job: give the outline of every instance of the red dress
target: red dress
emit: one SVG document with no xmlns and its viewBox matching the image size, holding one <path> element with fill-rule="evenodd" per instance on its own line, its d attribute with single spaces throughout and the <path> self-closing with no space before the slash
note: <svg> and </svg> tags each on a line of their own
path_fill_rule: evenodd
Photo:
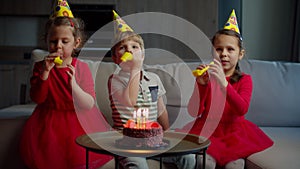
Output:
<svg viewBox="0 0 300 169">
<path fill-rule="evenodd" d="M 196 87 L 190 100 L 189 105 L 189 112 L 192 116 L 195 112 L 198 117 L 196 120 L 186 125 L 183 130 L 189 130 L 190 133 L 204 136 L 210 138 L 211 144 L 206 152 L 216 159 L 218 165 L 223 166 L 229 162 L 241 158 L 245 158 L 252 154 L 263 150 L 273 145 L 273 141 L 260 129 L 253 123 L 245 119 L 245 115 L 248 110 L 251 98 L 253 86 L 252 85 L 252 79 L 250 75 L 244 74 L 239 81 L 234 83 L 227 78 L 228 84 L 226 91 L 226 98 L 224 94 L 223 107 L 218 101 L 222 96 L 219 94 L 223 91 L 216 92 L 219 88 L 215 86 L 216 83 L 212 82 L 207 85 L 197 85 L 198 89 Z M 221 112 L 224 110 L 222 115 L 210 110 L 210 108 L 215 109 L 221 108 Z M 212 88 L 214 91 L 217 99 L 212 99 Z M 215 104 L 220 104 L 215 108 L 213 108 Z M 194 110 L 190 107 L 194 106 Z"/>
<path fill-rule="evenodd" d="M 20 144 L 21 155 L 27 166 L 31 169 L 76 169 L 85 168 L 85 149 L 76 144 L 75 139 L 79 136 L 87 133 L 104 131 L 109 130 L 105 119 L 100 111 L 95 106 L 90 110 L 80 110 L 76 108 L 73 103 L 72 92 L 69 81 L 69 77 L 66 72 L 70 68 L 58 68 L 54 67 L 51 71 L 47 80 L 43 81 L 40 77 L 40 71 L 42 70 L 43 62 L 37 62 L 34 67 L 33 74 L 31 78 L 31 88 L 30 92 L 32 100 L 37 103 L 35 110 L 26 123 L 23 129 Z M 95 98 L 94 83 L 90 70 L 86 63 L 80 61 L 73 57 L 72 64 L 75 68 L 75 75 L 76 81 L 81 88 Z M 90 153 L 90 166 L 95 168 L 101 166 L 113 158 L 110 156 L 102 155 Z"/>
</svg>

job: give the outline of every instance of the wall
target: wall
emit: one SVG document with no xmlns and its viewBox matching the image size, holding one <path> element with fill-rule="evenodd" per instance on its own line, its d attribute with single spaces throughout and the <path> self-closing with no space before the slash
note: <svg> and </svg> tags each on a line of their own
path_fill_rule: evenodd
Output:
<svg viewBox="0 0 300 169">
<path fill-rule="evenodd" d="M 291 54 L 292 39 L 293 18 L 293 8 L 294 0 L 283 1 L 281 0 L 243 0 L 243 35 L 248 58 L 264 60 L 274 60 L 289 61 Z"/>
<path fill-rule="evenodd" d="M 47 19 L 51 10 L 52 4 L 47 0 L 27 0 L 26 3 L 14 0 L 10 1 L 5 1 L 0 7 L 0 53 L 0 61 L 8 55 L 12 55 L 14 58 L 23 59 L 25 54 L 20 53 L 15 50 L 25 47 L 40 48 L 45 46 L 41 38 L 44 28 L 43 26 Z M 72 10 L 72 4 L 113 4 L 121 16 L 124 16 L 140 12 L 162 12 L 175 15 L 185 19 L 199 28 L 210 38 L 217 29 L 217 10 L 218 0 L 190 0 L 186 1 L 178 0 L 154 0 L 150 1 L 146 0 L 113 0 L 68 0 Z M 175 53 L 180 56 L 189 56 L 178 46 L 179 44 L 170 39 L 156 36 L 157 37 L 146 37 L 147 43 L 145 43 L 151 47 L 160 47 Z M 1 52 L 1 47 L 7 47 L 11 47 L 9 53 Z M 102 19 L 95 17 L 95 22 Z M 27 53 L 31 51 L 26 51 Z"/>
<path fill-rule="evenodd" d="M 44 43 L 41 37 L 43 33 L 44 25 L 48 17 L 52 7 L 52 0 L 29 0 L 25 1 L 13 0 L 2 2 L 0 8 L 0 76 L 1 83 L 0 100 L 0 108 L 20 103 L 21 87 L 23 83 L 27 83 L 28 77 L 23 75 L 25 70 L 28 72 L 30 60 L 30 52 L 35 48 L 44 47 Z M 114 4 L 117 10 L 121 16 L 132 14 L 139 12 L 162 12 L 175 15 L 185 19 L 199 28 L 210 38 L 217 29 L 218 17 L 218 0 L 150 0 L 91 0 L 68 0 L 71 8 L 71 3 L 82 4 Z M 163 49 L 165 51 L 171 51 L 168 53 L 175 53 L 179 56 L 189 57 L 194 53 L 185 51 L 190 49 L 172 38 L 158 35 L 150 35 L 145 37 L 147 47 Z M 95 23 L 100 18 L 95 18 Z M 170 29 L 173 26 L 169 25 Z M 189 37 L 194 36 L 190 34 Z M 188 32 L 188 30 L 183 30 Z"/>
<path fill-rule="evenodd" d="M 225 24 L 232 9 L 235 9 L 237 15 L 240 28 L 243 37 L 244 45 L 246 49 L 246 58 L 251 59 L 283 61 L 289 61 L 292 53 L 291 50 L 293 36 L 294 12 L 294 5 L 297 0 L 290 0 L 286 1 L 276 0 L 233 0 L 229 2 L 225 0 L 219 0 L 219 30 Z"/>
<path fill-rule="evenodd" d="M 2 26 L 0 28 L 0 34 L 1 38 L 0 42 L 0 46 L 22 46 L 26 47 L 31 46 L 31 47 L 40 45 L 42 39 L 41 36 L 43 32 L 43 26 L 48 17 L 44 16 L 19 16 L 9 15 L 7 16 L 0 16 L 0 22 Z"/>
</svg>

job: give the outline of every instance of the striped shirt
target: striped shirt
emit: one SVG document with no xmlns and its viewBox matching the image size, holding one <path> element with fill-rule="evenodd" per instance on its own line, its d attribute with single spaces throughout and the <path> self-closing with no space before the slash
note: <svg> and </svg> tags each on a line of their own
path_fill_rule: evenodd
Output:
<svg viewBox="0 0 300 169">
<path fill-rule="evenodd" d="M 115 92 L 119 90 L 123 90 L 127 87 L 130 76 L 130 74 L 121 70 L 117 74 L 113 74 L 109 79 L 109 96 L 111 104 L 112 112 L 112 116 L 114 124 L 114 128 L 118 129 L 122 129 L 124 124 L 130 119 L 133 119 L 133 113 L 136 108 L 149 108 L 149 114 L 148 121 L 157 121 L 158 116 L 158 108 L 157 104 L 158 98 L 165 94 L 166 92 L 160 79 L 157 75 L 151 72 L 142 71 L 142 74 L 139 86 L 139 92 L 137 97 L 137 101 L 135 107 L 129 107 L 122 105 L 120 101 L 115 97 L 113 97 Z"/>
</svg>

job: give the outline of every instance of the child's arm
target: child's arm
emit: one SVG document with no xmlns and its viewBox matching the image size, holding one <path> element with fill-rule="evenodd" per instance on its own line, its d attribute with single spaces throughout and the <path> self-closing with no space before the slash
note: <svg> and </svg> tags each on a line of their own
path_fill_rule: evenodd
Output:
<svg viewBox="0 0 300 169">
<path fill-rule="evenodd" d="M 168 130 L 169 128 L 169 123 L 168 114 L 167 110 L 163 101 L 163 98 L 161 97 L 160 96 L 157 102 L 158 106 L 158 118 L 157 120 L 163 128 L 163 130 Z"/>
<path fill-rule="evenodd" d="M 70 65 L 67 65 L 69 69 L 69 71 L 67 71 L 67 75 L 68 74 L 70 78 L 70 82 L 72 90 L 72 94 L 74 99 L 74 104 L 79 108 L 86 109 L 90 109 L 94 106 L 95 102 L 93 96 L 83 90 L 82 87 L 85 87 L 86 84 L 80 84 L 80 85 L 76 82 L 75 75 L 75 70 L 74 66 Z M 92 79 L 92 77 L 89 71 L 89 69 L 90 68 L 86 67 L 80 70 L 85 70 L 85 78 L 89 80 L 90 82 Z M 87 81 L 84 82 L 87 83 Z M 81 72 L 76 72 L 79 73 Z"/>
<path fill-rule="evenodd" d="M 122 96 L 124 99 L 124 101 L 125 105 L 132 106 L 136 105 L 138 93 L 139 93 L 139 86 L 141 73 L 140 69 L 133 69 L 135 70 L 131 70 L 129 81 L 127 86 L 122 94 Z"/>
<path fill-rule="evenodd" d="M 113 99 L 115 99 L 123 105 L 127 107 L 132 107 L 136 105 L 137 98 L 139 90 L 140 76 L 140 71 L 133 71 L 130 73 L 130 77 L 128 83 L 126 84 L 121 85 L 117 80 L 113 79 L 110 80 L 110 83 L 115 83 L 109 85 L 114 88 L 112 94 Z"/>
<path fill-rule="evenodd" d="M 209 80 L 209 76 L 207 70 L 211 67 L 209 66 L 214 64 L 213 60 L 209 65 L 205 64 L 202 64 L 198 66 L 196 70 L 200 70 L 201 72 L 202 73 L 194 77 L 196 77 L 196 81 L 194 85 L 194 89 L 192 95 L 189 100 L 188 107 L 188 112 L 192 117 L 196 117 L 200 116 L 203 112 L 205 108 L 204 104 L 205 104 L 207 97 Z"/>
<path fill-rule="evenodd" d="M 134 56 L 132 59 L 126 62 L 122 62 L 120 63 L 120 67 L 127 72 L 131 73 L 130 74 L 129 80 L 127 84 L 121 88 L 120 88 L 114 93 L 114 97 L 125 106 L 127 107 L 131 107 L 135 106 L 137 101 L 137 97 L 139 92 L 140 87 L 139 86 L 141 78 L 141 73 L 143 61 L 143 57 L 139 56 Z M 113 80 L 112 83 L 114 83 Z"/>
<path fill-rule="evenodd" d="M 209 84 L 205 85 L 202 85 L 196 82 L 194 86 L 194 89 L 192 95 L 189 100 L 188 105 L 188 112 L 192 117 L 196 117 L 201 115 L 205 109 L 206 108 L 208 108 L 207 105 L 204 104 L 207 102 L 209 102 L 208 94 L 209 92 Z"/>
<path fill-rule="evenodd" d="M 44 70 L 44 61 L 42 61 L 34 64 L 34 67 L 31 79 L 30 80 L 30 96 L 33 101 L 38 104 L 39 104 L 45 101 L 48 95 L 48 90 L 49 84 L 47 80 L 43 80 L 42 78 L 42 74 Z"/>
<path fill-rule="evenodd" d="M 237 115 L 243 116 L 244 115 L 248 112 L 248 109 L 250 104 L 252 93 L 253 88 L 252 79 L 250 75 L 243 75 L 243 76 L 238 83 L 239 83 L 239 87 L 236 91 L 230 84 L 227 86 L 227 101 L 234 109 L 231 111 L 233 112 Z"/>
<path fill-rule="evenodd" d="M 44 62 L 43 62 L 44 64 L 42 72 L 41 70 L 41 74 L 40 76 L 43 80 L 47 80 L 49 76 L 50 70 L 55 66 L 55 62 L 54 61 L 57 56 L 59 56 L 59 54 L 55 52 L 54 53 L 50 53 L 49 55 L 44 58 Z"/>
</svg>

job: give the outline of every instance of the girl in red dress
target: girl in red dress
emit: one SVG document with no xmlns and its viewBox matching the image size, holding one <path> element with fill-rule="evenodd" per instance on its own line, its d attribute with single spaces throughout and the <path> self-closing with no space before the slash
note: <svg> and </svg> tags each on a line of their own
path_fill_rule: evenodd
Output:
<svg viewBox="0 0 300 169">
<path fill-rule="evenodd" d="M 211 143 L 207 151 L 207 168 L 215 168 L 216 166 L 227 169 L 244 169 L 245 162 L 244 158 L 252 154 L 263 150 L 271 146 L 274 142 L 253 123 L 245 119 L 245 115 L 248 110 L 253 89 L 251 76 L 241 72 L 238 65 L 238 61 L 244 57 L 244 50 L 242 47 L 242 41 L 239 33 L 232 30 L 223 29 L 217 32 L 213 38 L 212 41 L 217 56 L 214 60 L 214 63 L 209 65 L 209 69 L 202 75 L 197 77 L 194 91 L 190 99 L 188 107 L 189 114 L 196 118 L 196 120 L 186 125 L 184 129 L 189 131 L 189 133 L 196 134 L 210 138 Z M 197 68 L 201 70 L 208 66 L 206 63 Z M 223 114 L 218 114 L 218 112 L 223 112 Z M 223 100 L 224 104 L 221 103 Z"/>
<path fill-rule="evenodd" d="M 20 145 L 21 155 L 26 165 L 31 169 L 78 169 L 85 168 L 85 149 L 76 144 L 75 139 L 81 135 L 92 132 L 96 132 L 107 131 L 109 128 L 104 117 L 95 105 L 95 99 L 94 82 L 89 68 L 87 64 L 73 57 L 74 55 L 74 50 L 82 45 L 83 38 L 82 34 L 83 26 L 79 19 L 61 16 L 63 17 L 58 17 L 50 18 L 46 25 L 46 33 L 45 37 L 48 47 L 49 55 L 42 61 L 35 63 L 32 76 L 30 80 L 31 84 L 30 94 L 32 99 L 37 105 L 33 113 L 26 123 L 23 129 Z M 90 159 L 89 163 L 92 169 L 101 166 L 113 158 L 109 156 L 90 153 Z M 54 61 L 57 56 L 60 56 L 62 63 Z"/>
</svg>

